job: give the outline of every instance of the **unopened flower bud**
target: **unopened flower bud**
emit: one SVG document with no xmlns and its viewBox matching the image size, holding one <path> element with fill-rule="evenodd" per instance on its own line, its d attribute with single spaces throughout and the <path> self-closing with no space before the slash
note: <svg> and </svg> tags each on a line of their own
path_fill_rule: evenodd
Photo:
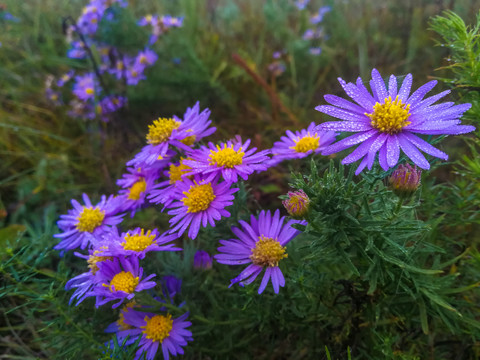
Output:
<svg viewBox="0 0 480 360">
<path fill-rule="evenodd" d="M 410 196 L 417 190 L 420 185 L 421 179 L 421 170 L 411 166 L 410 164 L 401 164 L 392 174 L 389 180 L 390 185 L 395 194 L 399 196 Z"/>
<path fill-rule="evenodd" d="M 209 254 L 206 251 L 200 250 L 195 253 L 194 258 L 194 268 L 197 269 L 211 269 L 212 267 L 212 259 Z"/>
<path fill-rule="evenodd" d="M 288 192 L 288 198 L 282 202 L 290 216 L 294 218 L 303 218 L 307 213 L 309 208 L 310 200 L 303 190 L 299 190 L 294 192 Z"/>
</svg>

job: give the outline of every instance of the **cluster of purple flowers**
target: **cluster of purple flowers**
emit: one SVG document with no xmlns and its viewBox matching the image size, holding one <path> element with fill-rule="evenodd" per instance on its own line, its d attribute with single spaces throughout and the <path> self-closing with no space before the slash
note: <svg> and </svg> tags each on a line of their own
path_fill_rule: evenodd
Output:
<svg viewBox="0 0 480 360">
<path fill-rule="evenodd" d="M 70 98 L 70 91 L 62 90 L 68 88 L 74 96 L 68 103 L 70 116 L 86 120 L 98 118 L 105 122 L 109 121 L 114 113 L 127 105 L 127 98 L 119 93 L 115 94 L 111 93 L 111 89 L 105 89 L 101 80 L 110 77 L 108 84 L 120 84 L 119 88 L 124 88 L 124 83 L 128 86 L 136 86 L 141 81 L 146 79 L 146 70 L 157 62 L 158 56 L 152 47 L 161 35 L 167 32 L 169 28 L 181 27 L 184 19 L 166 15 L 148 15 L 138 20 L 138 26 L 151 25 L 152 29 L 148 44 L 137 53 L 133 54 L 122 53 L 119 49 L 106 43 L 100 43 L 96 37 L 101 21 L 110 22 L 115 21 L 115 14 L 114 7 L 126 8 L 128 4 L 126 0 L 90 0 L 75 23 L 67 27 L 67 38 L 70 44 L 67 56 L 73 59 L 86 59 L 90 52 L 101 61 L 92 72 L 75 74 L 72 69 L 55 82 L 47 82 L 46 97 L 54 106 L 64 105 L 63 97 Z"/>
<path fill-rule="evenodd" d="M 309 22 L 311 26 L 302 34 L 302 39 L 311 43 L 309 50 L 309 54 L 316 56 L 321 55 L 322 49 L 320 45 L 322 41 L 328 40 L 328 36 L 325 33 L 324 27 L 320 25 L 323 21 L 324 17 L 327 13 L 331 11 L 331 6 L 323 6 L 314 12 L 310 12 L 309 18 Z M 298 10 L 303 11 L 309 11 L 307 7 L 310 1 L 308 0 L 298 0 L 294 2 Z"/>
<path fill-rule="evenodd" d="M 61 241 L 54 247 L 62 251 L 80 248 L 89 253 L 76 255 L 88 261 L 88 271 L 68 281 L 66 289 L 75 289 L 71 299 L 79 303 L 89 297 L 95 297 L 97 307 L 114 301 L 113 309 L 125 303 L 121 310 L 119 320 L 106 329 L 131 344 L 141 337 L 136 359 L 145 353 L 147 359 L 153 359 L 160 345 L 165 358 L 183 353 L 183 348 L 192 338 L 186 313 L 175 320 L 168 312 L 160 314 L 136 311 L 135 295 L 141 291 L 156 288 L 166 297 L 171 298 L 180 291 L 179 285 L 154 282 L 155 274 L 145 274 L 141 264 L 151 251 L 181 251 L 175 242 L 184 234 L 195 240 L 201 227 L 214 226 L 221 218 L 231 216 L 227 207 L 233 204 L 234 194 L 239 190 L 234 186 L 240 179 L 247 180 L 254 172 L 262 172 L 284 160 L 303 158 L 311 154 L 330 155 L 355 145 L 361 144 L 341 162 L 348 163 L 361 160 L 357 173 L 372 167 L 378 153 L 378 162 L 385 171 L 397 166 L 401 149 L 419 168 L 428 169 L 429 163 L 420 151 L 444 159 L 448 156 L 430 144 L 420 135 L 461 134 L 475 130 L 472 126 L 460 125 L 460 118 L 471 104 L 454 105 L 450 102 L 432 105 L 448 92 L 424 98 L 437 82 L 428 82 L 410 95 L 412 77 L 408 74 L 398 90 L 396 76 L 390 76 L 387 87 L 375 68 L 370 82 L 371 94 L 359 78 L 355 84 L 338 79 L 354 103 L 333 95 L 326 95 L 325 99 L 330 105 L 320 105 L 317 110 L 343 121 L 312 123 L 305 129 L 287 132 L 271 149 L 258 151 L 249 140 L 243 141 L 239 136 L 216 144 L 209 142 L 202 145 L 198 142 L 216 130 L 211 124 L 209 108 L 201 111 L 199 103 L 187 109 L 182 117 L 158 118 L 149 125 L 145 146 L 127 163 L 127 172 L 117 182 L 120 189 L 115 196 L 103 196 L 95 206 L 85 194 L 82 204 L 72 199 L 73 208 L 58 221 L 60 233 L 54 236 Z M 287 244 L 300 233 L 293 225 L 305 225 L 311 202 L 302 190 L 289 193 L 284 203 L 289 214 L 297 220 L 286 220 L 279 212 L 261 211 L 258 216 L 251 215 L 250 222 L 240 221 L 240 227 L 231 227 L 236 238 L 221 241 L 215 258 L 218 263 L 235 266 L 249 265 L 230 281 L 241 286 L 249 285 L 265 270 L 258 291 L 262 294 L 270 281 L 276 294 L 286 283 L 279 265 L 287 255 Z M 169 229 L 162 233 L 157 229 L 148 230 L 137 228 L 121 232 L 118 227 L 126 213 L 133 215 L 141 209 L 158 203 L 171 216 Z M 420 172 L 408 165 L 399 168 L 393 180 L 395 187 L 414 191 L 420 182 Z M 212 267 L 210 254 L 200 250 L 195 256 L 193 268 L 207 270 Z M 95 79 L 84 76 L 82 82 L 95 91 Z M 337 131 L 357 133 L 336 142 Z M 89 97 L 89 90 L 81 95 Z"/>
</svg>

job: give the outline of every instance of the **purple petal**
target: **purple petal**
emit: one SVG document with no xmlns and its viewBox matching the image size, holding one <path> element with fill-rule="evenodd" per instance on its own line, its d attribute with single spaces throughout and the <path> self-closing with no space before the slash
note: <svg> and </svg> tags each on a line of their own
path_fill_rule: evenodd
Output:
<svg viewBox="0 0 480 360">
<path fill-rule="evenodd" d="M 407 100 L 410 93 L 412 82 L 412 74 L 407 74 L 403 81 L 400 89 L 398 93 L 398 96 L 400 100 L 404 103 L 406 103 Z"/>
<path fill-rule="evenodd" d="M 405 154 L 418 166 L 423 169 L 429 170 L 428 169 L 430 168 L 430 164 L 428 162 L 425 158 L 416 147 L 412 145 L 412 144 L 403 134 L 399 134 L 397 137 L 400 145 Z"/>
<path fill-rule="evenodd" d="M 422 139 L 408 132 L 403 132 L 403 136 L 407 138 L 411 143 L 424 152 L 430 155 L 440 158 L 444 160 L 448 160 L 448 155 L 445 153 L 441 151 Z"/>
<path fill-rule="evenodd" d="M 368 139 L 378 133 L 378 131 L 374 129 L 369 131 L 356 134 L 352 135 L 333 144 L 329 146 L 322 151 L 322 155 L 329 155 L 343 150 L 347 148 L 362 142 Z"/>
<path fill-rule="evenodd" d="M 369 122 L 364 122 L 342 121 L 335 121 L 333 122 L 326 122 L 321 124 L 316 128 L 324 131 L 328 130 L 339 131 L 354 132 L 363 131 L 367 131 L 373 129 Z"/>
<path fill-rule="evenodd" d="M 372 79 L 370 82 L 373 94 L 375 95 L 378 102 L 380 103 L 384 103 L 384 99 L 388 97 L 386 88 L 385 87 L 385 83 L 377 69 L 373 69 L 371 75 L 372 75 Z"/>
<path fill-rule="evenodd" d="M 397 80 L 395 76 L 393 75 L 391 75 L 389 79 L 388 91 L 388 95 L 393 99 L 395 99 L 397 95 Z"/>
<path fill-rule="evenodd" d="M 397 139 L 397 137 L 395 134 L 388 137 L 386 145 L 386 158 L 388 166 L 388 167 L 392 167 L 396 165 L 398 162 L 399 157 L 400 153 L 400 146 Z"/>
</svg>

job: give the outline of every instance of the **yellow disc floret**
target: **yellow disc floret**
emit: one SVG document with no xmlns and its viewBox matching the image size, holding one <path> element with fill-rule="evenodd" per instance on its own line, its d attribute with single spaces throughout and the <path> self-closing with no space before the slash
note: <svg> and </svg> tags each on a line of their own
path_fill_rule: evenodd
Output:
<svg viewBox="0 0 480 360">
<path fill-rule="evenodd" d="M 289 148 L 292 149 L 300 153 L 305 153 L 311 150 L 315 150 L 319 147 L 319 143 L 320 139 L 318 135 L 318 134 L 311 135 L 308 131 L 307 135 L 301 138 L 294 140 L 295 144 L 296 145 Z"/>
<path fill-rule="evenodd" d="M 94 89 L 90 87 L 89 87 L 85 89 L 86 94 L 91 95 L 95 94 L 94 93 Z"/>
<path fill-rule="evenodd" d="M 193 160 L 190 158 L 182 158 L 179 165 L 178 166 L 173 164 L 170 165 L 169 172 L 169 182 L 170 184 L 174 184 L 178 181 L 182 180 L 182 176 L 188 173 L 191 168 L 183 163 L 183 160 Z"/>
<path fill-rule="evenodd" d="M 224 144 L 222 149 L 219 145 L 216 146 L 216 150 L 210 150 L 209 160 L 209 164 L 212 165 L 222 166 L 228 168 L 232 168 L 237 165 L 241 165 L 243 162 L 243 157 L 245 154 L 242 149 L 234 150 L 233 145 L 228 146 Z"/>
<path fill-rule="evenodd" d="M 146 189 L 146 182 L 144 178 L 142 177 L 131 186 L 129 190 L 128 197 L 129 200 L 139 200 L 143 192 L 144 193 Z"/>
<path fill-rule="evenodd" d="M 109 287 L 110 291 L 123 291 L 127 293 L 134 293 L 135 289 L 139 282 L 139 277 L 135 277 L 131 272 L 122 271 L 114 276 L 111 281 L 109 286 L 105 284 L 103 285 Z"/>
<path fill-rule="evenodd" d="M 406 126 L 412 122 L 407 121 L 411 114 L 409 112 L 410 108 L 410 104 L 407 105 L 403 104 L 401 100 L 397 97 L 393 102 L 391 97 L 386 98 L 384 104 L 376 103 L 374 106 L 374 110 L 372 114 L 365 113 L 371 120 L 371 126 L 377 129 L 381 132 L 391 134 L 395 134 L 401 131 Z"/>
<path fill-rule="evenodd" d="M 195 181 L 195 185 L 191 186 L 188 192 L 182 192 L 185 196 L 182 200 L 183 204 L 188 207 L 187 212 L 190 213 L 196 213 L 208 209 L 211 203 L 216 197 L 213 191 L 213 189 L 210 183 L 198 185 Z"/>
<path fill-rule="evenodd" d="M 171 135 L 173 130 L 178 128 L 181 124 L 180 122 L 170 118 L 160 118 L 156 120 L 155 119 L 152 125 L 149 125 L 149 131 L 146 137 L 148 143 L 153 145 L 157 145 L 168 140 Z"/>
<path fill-rule="evenodd" d="M 128 234 L 124 237 L 125 242 L 122 243 L 122 247 L 126 250 L 131 250 L 139 252 L 145 250 L 149 246 L 153 244 L 156 237 L 156 235 L 152 234 L 150 229 L 146 234 L 142 228 L 141 233 L 132 235 Z"/>
<path fill-rule="evenodd" d="M 253 264 L 260 266 L 269 266 L 271 267 L 278 266 L 278 262 L 282 259 L 288 257 L 288 254 L 286 254 L 286 249 L 279 243 L 277 239 L 269 238 L 261 235 L 256 243 L 255 248 L 251 248 L 252 254 L 249 256 Z"/>
<path fill-rule="evenodd" d="M 168 337 L 172 329 L 173 325 L 173 321 L 170 314 L 165 315 L 167 316 L 156 315 L 151 318 L 147 316 L 143 319 L 146 321 L 146 325 L 141 327 L 144 328 L 143 332 L 146 336 L 146 338 L 155 341 L 162 343 L 164 339 Z"/>
<path fill-rule="evenodd" d="M 80 214 L 77 218 L 78 222 L 76 226 L 77 230 L 84 232 L 93 232 L 97 227 L 101 225 L 103 221 L 105 216 L 105 212 L 97 208 L 89 207 L 90 208 L 84 207 Z"/>
</svg>

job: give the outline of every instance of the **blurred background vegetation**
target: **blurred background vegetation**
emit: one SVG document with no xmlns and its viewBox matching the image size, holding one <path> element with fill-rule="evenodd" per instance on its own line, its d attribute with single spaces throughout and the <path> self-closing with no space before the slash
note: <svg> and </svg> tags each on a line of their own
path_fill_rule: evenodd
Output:
<svg viewBox="0 0 480 360">
<path fill-rule="evenodd" d="M 69 307 L 63 286 L 71 271 L 52 249 L 56 218 L 70 207 L 69 200 L 85 192 L 91 195 L 116 192 L 115 181 L 125 170 L 124 164 L 143 145 L 147 125 L 158 116 L 182 115 L 185 109 L 199 100 L 202 108 L 209 107 L 217 130 L 212 139 L 228 139 L 237 134 L 251 139 L 258 148 L 268 148 L 288 129 L 304 128 L 312 121 L 319 123 L 325 119 L 313 108 L 322 103 L 324 94 L 343 94 L 336 77 L 351 81 L 362 75 L 366 81 L 373 66 L 384 75 L 413 73 L 414 87 L 432 78 L 447 80 L 436 88 L 457 86 L 465 90 L 478 84 L 455 83 L 450 77 L 450 46 L 436 46 L 443 41 L 441 36 L 430 29 L 432 17 L 449 10 L 456 12 L 467 24 L 473 24 L 479 9 L 478 0 L 413 0 L 405 1 L 349 0 L 311 1 L 312 9 L 327 5 L 333 7 L 322 22 L 329 39 L 322 44 L 322 55 L 312 56 L 302 34 L 309 26 L 307 14 L 298 10 L 290 0 L 198 0 L 130 1 L 129 6 L 139 18 L 149 13 L 185 16 L 184 25 L 160 40 L 158 61 L 148 74 L 148 78 L 128 93 L 129 106 L 110 123 L 86 122 L 68 118 L 65 109 L 52 107 L 44 95 L 46 76 L 59 76 L 71 68 L 87 69 L 88 63 L 67 58 L 65 37 L 62 31 L 62 17 L 77 17 L 86 1 L 77 0 L 0 0 L 20 22 L 0 22 L 0 223 L 1 294 L 0 299 L 0 355 L 4 359 L 70 358 L 62 352 L 76 347 L 81 354 L 81 339 L 100 346 L 103 340 L 95 339 L 87 329 L 104 326 L 107 315 L 97 312 L 95 318 L 83 319 L 81 310 Z M 305 165 L 283 165 L 255 177 L 251 191 L 259 207 L 274 208 L 279 204 L 278 195 L 286 192 L 289 171 Z M 282 75 L 275 76 L 268 70 L 274 51 L 287 51 L 282 60 L 287 69 Z M 453 159 L 459 159 L 464 152 L 476 152 L 479 146 L 448 139 L 453 149 Z M 431 207 L 424 208 L 424 216 L 434 216 L 439 210 L 434 208 L 436 192 L 433 182 L 425 194 Z M 466 177 L 462 177 L 450 191 L 460 196 L 472 193 Z M 452 172 L 463 165 L 444 166 L 436 175 L 444 181 L 453 177 Z M 480 175 L 478 162 L 468 163 L 468 157 L 463 161 L 471 180 Z M 470 235 L 479 226 L 455 220 L 452 214 L 452 221 Z M 456 100 L 469 91 L 454 91 L 450 98 Z M 59 336 L 67 331 L 73 335 L 53 345 Z M 280 352 L 268 351 L 272 358 L 282 358 Z M 463 204 L 457 210 L 459 215 L 469 204 Z M 309 358 L 300 349 L 297 358 Z M 143 215 L 145 223 L 152 212 Z"/>
</svg>

